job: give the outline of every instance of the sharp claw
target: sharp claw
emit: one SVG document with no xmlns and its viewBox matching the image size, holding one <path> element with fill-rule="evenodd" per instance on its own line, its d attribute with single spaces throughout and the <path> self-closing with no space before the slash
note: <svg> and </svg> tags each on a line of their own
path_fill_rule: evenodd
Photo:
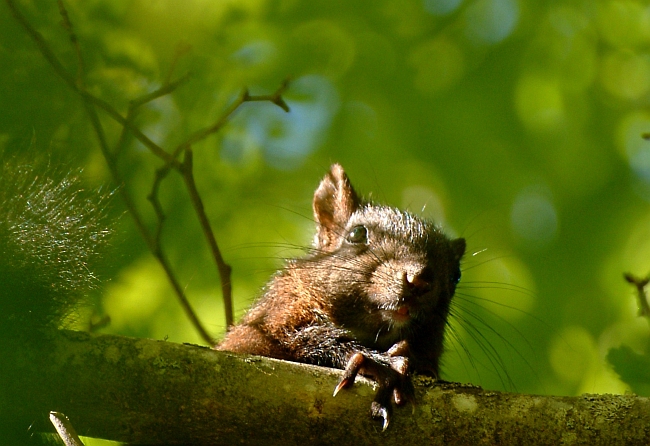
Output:
<svg viewBox="0 0 650 446">
<path fill-rule="evenodd" d="M 387 430 L 389 424 L 389 420 L 387 416 L 386 418 L 384 418 L 383 426 L 382 428 L 382 432 Z"/>
<path fill-rule="evenodd" d="M 400 390 L 396 388 L 393 392 L 393 398 L 396 405 L 403 405 L 405 402 L 405 397 Z"/>
<path fill-rule="evenodd" d="M 378 412 L 378 416 L 382 418 L 383 422 L 382 431 L 384 431 L 388 428 L 389 422 L 389 417 L 387 409 L 385 407 L 381 407 Z"/>
<path fill-rule="evenodd" d="M 372 418 L 381 418 L 383 421 L 382 427 L 382 431 L 385 431 L 388 427 L 390 421 L 390 417 L 388 408 L 374 401 L 371 407 Z"/>
<path fill-rule="evenodd" d="M 339 382 L 335 388 L 333 393 L 333 397 L 337 397 L 336 396 L 339 392 L 342 389 L 348 385 L 348 380 L 344 378 Z"/>
</svg>

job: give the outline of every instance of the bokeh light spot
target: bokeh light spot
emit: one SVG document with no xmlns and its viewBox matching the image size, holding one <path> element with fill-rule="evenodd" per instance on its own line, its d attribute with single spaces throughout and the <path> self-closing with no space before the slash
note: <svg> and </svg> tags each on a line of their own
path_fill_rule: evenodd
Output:
<svg viewBox="0 0 650 446">
<path fill-rule="evenodd" d="M 598 352 L 596 344 L 593 338 L 583 327 L 573 326 L 564 329 L 561 333 L 556 336 L 551 345 L 549 350 L 550 362 L 555 373 L 562 379 L 575 384 L 579 384 L 598 358 Z"/>
<path fill-rule="evenodd" d="M 518 116 L 527 129 L 537 132 L 544 132 L 557 130 L 565 121 L 565 106 L 563 96 L 558 84 L 556 81 L 535 75 L 530 75 L 522 78 L 517 85 L 515 93 L 515 104 Z"/>
<path fill-rule="evenodd" d="M 117 280 L 113 282 L 107 287 L 107 291 L 104 301 L 104 311 L 111 316 L 112 329 L 119 331 L 129 327 L 133 328 L 138 326 L 139 321 L 152 316 L 162 304 L 164 300 L 168 296 L 169 288 L 161 268 L 153 258 L 147 258 L 134 263 L 131 267 L 123 272 Z"/>
<path fill-rule="evenodd" d="M 275 46 L 271 41 L 259 40 L 248 43 L 236 51 L 231 56 L 232 59 L 240 63 L 244 67 L 248 68 L 263 64 L 274 58 L 277 54 L 277 50 Z"/>
<path fill-rule="evenodd" d="M 527 188 L 520 192 L 515 199 L 511 211 L 511 223 L 513 232 L 517 238 L 534 247 L 544 245 L 551 241 L 556 235 L 558 228 L 558 220 L 557 213 L 554 206 L 546 194 L 534 188 Z"/>
<path fill-rule="evenodd" d="M 297 57 L 306 68 L 307 72 L 325 75 L 332 79 L 336 79 L 348 71 L 356 57 L 356 42 L 354 38 L 334 22 L 326 20 L 314 20 L 299 25 L 293 33 L 292 38 L 299 46 Z"/>
<path fill-rule="evenodd" d="M 424 0 L 423 2 L 425 10 L 433 15 L 445 15 L 449 14 L 457 9 L 462 2 L 462 0 Z"/>
<path fill-rule="evenodd" d="M 409 62 L 416 69 L 415 80 L 415 85 L 418 90 L 428 93 L 434 93 L 445 89 L 451 86 L 463 75 L 465 62 L 463 54 L 459 47 L 452 41 L 443 37 L 427 41 L 415 48 L 410 55 Z"/>
<path fill-rule="evenodd" d="M 637 99 L 644 95 L 648 92 L 650 85 L 650 59 L 647 55 L 634 53 L 630 51 L 618 51 L 611 52 L 603 57 L 602 64 L 601 79 L 604 87 L 611 94 L 619 98 L 629 100 Z"/>
<path fill-rule="evenodd" d="M 465 17 L 467 25 L 466 32 L 469 39 L 476 43 L 485 44 L 495 44 L 501 42 L 511 34 L 516 26 L 519 18 L 519 7 L 516 0 L 478 0 L 467 8 Z"/>
<path fill-rule="evenodd" d="M 650 9 L 639 2 L 627 0 L 614 0 L 616 1 L 599 2 L 597 20 L 601 34 L 606 42 L 615 47 L 628 47 L 646 43 L 650 36 Z"/>
</svg>

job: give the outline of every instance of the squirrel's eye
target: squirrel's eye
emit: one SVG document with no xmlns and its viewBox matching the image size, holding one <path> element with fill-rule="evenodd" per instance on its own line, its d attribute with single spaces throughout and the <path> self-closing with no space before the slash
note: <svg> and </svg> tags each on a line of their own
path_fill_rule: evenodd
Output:
<svg viewBox="0 0 650 446">
<path fill-rule="evenodd" d="M 368 234 L 366 226 L 359 225 L 351 229 L 346 238 L 346 240 L 350 243 L 358 244 L 367 242 L 367 236 Z"/>
<path fill-rule="evenodd" d="M 458 284 L 461 278 L 461 272 L 459 267 L 457 270 L 453 272 L 450 276 L 450 280 L 453 285 L 454 285 Z"/>
</svg>

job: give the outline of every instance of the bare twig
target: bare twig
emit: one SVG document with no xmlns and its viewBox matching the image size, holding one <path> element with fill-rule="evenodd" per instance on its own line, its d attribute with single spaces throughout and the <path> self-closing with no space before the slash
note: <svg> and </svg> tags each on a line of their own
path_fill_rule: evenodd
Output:
<svg viewBox="0 0 650 446">
<path fill-rule="evenodd" d="M 624 277 L 627 282 L 635 286 L 637 292 L 638 308 L 638 316 L 643 317 L 650 319 L 650 308 L 645 290 L 645 288 L 650 282 L 650 277 L 643 278 L 639 278 L 634 276 L 630 273 L 625 273 Z"/>
<path fill-rule="evenodd" d="M 122 127 L 119 138 L 116 144 L 112 155 L 111 155 L 114 159 L 118 159 L 126 148 L 127 147 L 129 131 L 126 125 Z M 131 107 L 129 107 L 125 120 L 130 123 L 132 122 L 137 112 Z"/>
<path fill-rule="evenodd" d="M 158 98 L 171 93 L 179 87 L 189 81 L 191 77 L 191 73 L 187 73 L 187 74 L 175 81 L 170 83 L 167 83 L 162 87 L 150 93 L 130 101 L 129 106 L 125 120 L 130 125 L 124 125 L 114 153 L 114 157 L 118 158 L 126 146 L 126 140 L 129 129 L 137 112 L 140 107 Z M 161 147 L 159 151 L 156 149 L 155 153 L 159 153 L 162 155 L 164 151 Z M 162 156 L 169 162 L 171 160 L 165 156 Z"/>
<path fill-rule="evenodd" d="M 249 95 L 245 98 L 244 102 L 266 101 L 271 102 L 283 109 L 285 112 L 289 112 L 291 110 L 282 97 L 282 94 L 285 92 L 289 85 L 290 79 L 286 78 L 277 90 L 273 93 L 269 95 Z"/>
<path fill-rule="evenodd" d="M 61 14 L 63 27 L 67 30 L 69 35 L 71 44 L 75 52 L 78 64 L 77 69 L 77 86 L 80 88 L 84 88 L 84 80 L 85 66 L 77 37 L 74 32 L 73 27 L 66 9 L 63 4 L 62 0 L 57 0 L 60 16 Z"/>
<path fill-rule="evenodd" d="M 172 82 L 167 83 L 157 90 L 154 91 L 139 98 L 130 101 L 130 108 L 133 109 L 141 106 L 158 98 L 169 94 L 176 90 L 177 88 L 186 83 L 191 79 L 191 73 L 188 73 L 180 78 Z"/>
<path fill-rule="evenodd" d="M 50 49 L 43 37 L 38 31 L 36 31 L 16 7 L 13 0 L 5 0 L 11 12 L 14 17 L 34 40 L 40 51 L 47 61 L 51 64 L 58 75 L 71 86 L 74 90 L 78 90 L 74 78 L 69 74 Z"/>
<path fill-rule="evenodd" d="M 193 206 L 198 218 L 216 264 L 220 278 L 225 309 L 226 325 L 229 326 L 233 324 L 234 320 L 232 305 L 231 266 L 224 261 L 205 211 L 204 206 L 197 189 L 193 173 L 193 154 L 191 148 L 192 144 L 204 139 L 220 130 L 243 103 L 255 101 L 268 101 L 277 105 L 288 113 L 289 107 L 281 96 L 288 87 L 289 80 L 287 78 L 274 93 L 267 95 L 251 96 L 246 88 L 238 97 L 222 114 L 213 125 L 194 133 L 183 143 L 177 146 L 171 155 L 175 160 L 181 152 L 185 152 L 184 163 L 173 165 L 182 175 Z"/>
<path fill-rule="evenodd" d="M 174 82 L 167 83 L 162 87 L 152 92 L 130 101 L 124 125 L 114 152 L 114 157 L 118 158 L 126 147 L 127 140 L 127 136 L 130 131 L 133 135 L 131 128 L 138 128 L 133 125 L 133 121 L 140 107 L 158 98 L 171 93 L 191 79 L 191 73 L 188 73 Z M 167 156 L 164 150 L 151 141 L 147 141 L 146 146 L 170 163 L 171 158 Z M 143 138 L 136 138 L 143 142 Z M 146 136 L 143 135 L 147 140 Z"/>
<path fill-rule="evenodd" d="M 156 230 L 154 236 L 154 256 L 161 252 L 161 240 L 163 224 L 166 218 L 163 208 L 158 198 L 158 194 L 160 187 L 160 185 L 164 179 L 168 175 L 170 170 L 169 166 L 164 166 L 156 170 L 151 192 L 147 197 L 147 200 L 151 203 L 157 218 Z"/>
<path fill-rule="evenodd" d="M 173 158 L 163 149 L 138 129 L 131 120 L 124 117 L 105 101 L 94 96 L 83 90 L 77 90 L 82 96 L 86 100 L 103 110 L 113 119 L 131 132 L 137 140 L 141 142 L 146 147 L 157 156 L 167 162 L 173 161 Z"/>
<path fill-rule="evenodd" d="M 237 109 L 246 102 L 264 101 L 271 102 L 277 105 L 286 112 L 291 111 L 281 95 L 287 90 L 289 83 L 289 79 L 285 79 L 276 91 L 269 95 L 260 95 L 256 96 L 250 95 L 247 89 L 243 90 L 238 97 L 229 107 L 225 109 L 221 116 L 210 126 L 195 132 L 191 135 L 182 143 L 177 146 L 172 153 L 172 158 L 177 158 L 180 153 L 187 147 L 189 147 L 222 129 Z"/>
<path fill-rule="evenodd" d="M 203 340 L 211 346 L 216 345 L 216 339 L 211 336 L 203 326 L 195 312 L 193 310 L 186 296 L 182 287 L 176 278 L 169 262 L 164 254 L 161 251 L 157 257 L 164 269 L 182 307 L 190 321 L 194 326 Z"/>
<path fill-rule="evenodd" d="M 182 287 L 175 276 L 171 265 L 160 246 L 159 240 L 162 227 L 162 220 L 160 223 L 155 237 L 152 237 L 129 194 L 125 187 L 121 187 L 120 192 L 126 204 L 150 250 L 162 267 L 177 297 L 181 306 L 203 340 L 207 343 L 212 346 L 216 344 L 216 340 L 211 336 L 203 326 L 188 300 Z M 100 141 L 100 146 L 114 178 L 116 181 L 121 178 L 114 159 L 108 151 L 108 148 L 99 119 L 94 108 L 88 102 L 84 102 L 87 111 Z M 160 207 L 162 219 L 164 221 L 164 215 Z"/>
<path fill-rule="evenodd" d="M 222 294 L 224 301 L 226 321 L 227 326 L 233 325 L 234 319 L 232 301 L 232 296 L 231 275 L 232 269 L 230 265 L 225 262 L 222 256 L 212 229 L 206 214 L 202 200 L 198 192 L 194 178 L 193 171 L 193 150 L 189 147 L 184 150 L 185 156 L 184 161 L 180 166 L 180 171 L 185 182 L 194 209 L 198 217 L 204 234 L 206 238 L 218 269 L 222 287 Z"/>
<path fill-rule="evenodd" d="M 194 311 L 182 287 L 176 278 L 168 261 L 161 247 L 161 240 L 163 225 L 166 218 L 164 211 L 158 197 L 158 194 L 161 182 L 166 178 L 170 170 L 170 166 L 165 165 L 157 170 L 151 192 L 147 197 L 154 209 L 157 217 L 157 225 L 153 243 L 152 252 L 164 269 L 182 307 L 186 314 L 201 336 L 208 344 L 212 346 L 216 345 L 216 341 L 204 328 Z M 179 168 L 178 163 L 174 163 L 174 167 Z"/>
</svg>

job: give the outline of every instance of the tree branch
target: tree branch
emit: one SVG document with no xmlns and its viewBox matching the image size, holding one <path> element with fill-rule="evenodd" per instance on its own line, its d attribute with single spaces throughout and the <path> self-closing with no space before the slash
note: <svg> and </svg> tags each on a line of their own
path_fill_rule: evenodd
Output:
<svg viewBox="0 0 650 446">
<path fill-rule="evenodd" d="M 477 387 L 454 384 L 436 384 L 425 378 L 416 379 L 416 404 L 396 409 L 389 429 L 382 433 L 380 423 L 370 418 L 369 409 L 374 393 L 372 383 L 359 378 L 353 387 L 332 398 L 332 392 L 340 377 L 341 371 L 257 357 L 239 356 L 202 347 L 158 341 L 67 331 L 60 331 L 34 342 L 31 348 L 14 349 L 15 341 L 0 337 L 0 349 L 3 353 L 3 382 L 13 383 L 0 391 L 0 422 L 9 421 L 27 434 L 27 430 L 49 430 L 47 416 L 50 411 L 64 412 L 79 434 L 120 441 L 153 444 L 369 444 L 397 445 L 538 444 L 648 444 L 650 440 L 650 399 L 630 395 L 585 395 L 578 397 L 533 396 L 485 391 Z"/>
<path fill-rule="evenodd" d="M 185 183 L 191 203 L 198 218 L 215 263 L 221 281 L 225 312 L 226 325 L 231 326 L 234 322 L 232 295 L 232 286 L 231 279 L 232 267 L 226 263 L 222 256 L 213 230 L 206 213 L 204 205 L 196 185 L 193 172 L 193 152 L 190 146 L 184 150 L 185 155 L 184 160 L 179 169 Z"/>
</svg>

